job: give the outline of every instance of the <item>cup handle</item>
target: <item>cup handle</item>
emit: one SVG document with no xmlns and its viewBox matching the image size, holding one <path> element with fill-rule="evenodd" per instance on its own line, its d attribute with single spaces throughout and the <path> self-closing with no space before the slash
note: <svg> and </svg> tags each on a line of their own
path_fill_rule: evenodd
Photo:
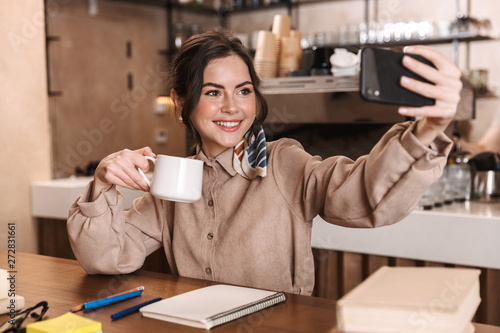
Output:
<svg viewBox="0 0 500 333">
<path fill-rule="evenodd" d="M 137 168 L 139 172 L 142 176 L 150 188 L 151 185 L 151 181 L 150 180 L 140 168 Z M 147 159 L 153 162 L 154 165 L 156 163 L 156 159 L 150 156 L 143 156 Z"/>
</svg>

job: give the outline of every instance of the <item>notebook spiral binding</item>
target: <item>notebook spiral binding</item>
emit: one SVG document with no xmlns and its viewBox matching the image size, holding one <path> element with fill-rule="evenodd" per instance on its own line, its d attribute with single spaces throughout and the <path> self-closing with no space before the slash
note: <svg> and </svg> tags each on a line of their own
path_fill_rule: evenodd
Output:
<svg viewBox="0 0 500 333">
<path fill-rule="evenodd" d="M 277 293 L 269 296 L 262 299 L 234 309 L 220 313 L 216 315 L 209 317 L 204 321 L 207 323 L 211 323 L 213 327 L 232 321 L 251 314 L 282 302 L 286 301 L 286 295 L 282 291 Z"/>
</svg>

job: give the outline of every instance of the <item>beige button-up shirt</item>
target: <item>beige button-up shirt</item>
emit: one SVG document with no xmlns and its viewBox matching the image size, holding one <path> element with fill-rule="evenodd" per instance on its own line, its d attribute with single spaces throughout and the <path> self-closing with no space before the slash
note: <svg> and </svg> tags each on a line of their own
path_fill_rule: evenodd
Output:
<svg viewBox="0 0 500 333">
<path fill-rule="evenodd" d="M 177 203 L 157 199 L 148 193 L 136 200 L 129 211 L 123 212 L 121 195 L 114 187 L 102 192 L 94 202 L 87 202 L 92 183 L 69 211 L 68 231 L 72 247 L 78 260 L 88 273 L 118 274 L 131 272 L 140 268 L 148 254 L 163 246 L 172 272 L 179 275 L 253 287 L 304 294 L 312 294 L 314 282 L 314 267 L 311 246 L 312 219 L 319 214 L 328 222 L 349 227 L 375 227 L 395 223 L 410 213 L 427 187 L 441 175 L 451 144 L 444 134 L 436 140 L 432 148 L 424 147 L 412 133 L 415 123 L 396 124 L 373 149 L 371 153 L 354 161 L 342 156 L 336 156 L 323 160 L 304 151 L 300 144 L 294 140 L 284 139 L 268 143 L 268 169 L 266 178 L 244 179 L 232 167 L 232 149 L 228 149 L 215 158 L 207 158 L 200 149 L 194 158 L 204 160 L 202 198 L 194 203 Z"/>
</svg>

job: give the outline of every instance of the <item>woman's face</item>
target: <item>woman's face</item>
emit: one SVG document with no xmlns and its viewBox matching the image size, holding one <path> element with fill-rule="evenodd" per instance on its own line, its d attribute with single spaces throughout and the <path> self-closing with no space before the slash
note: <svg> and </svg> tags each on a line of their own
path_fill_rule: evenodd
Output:
<svg viewBox="0 0 500 333">
<path fill-rule="evenodd" d="M 256 99 L 254 89 L 247 65 L 239 56 L 231 55 L 226 57 L 212 60 L 207 65 L 203 74 L 203 85 L 199 102 L 191 115 L 191 121 L 201 137 L 203 152 L 210 157 L 215 157 L 229 147 L 234 147 L 243 137 L 254 121 L 256 110 Z"/>
</svg>

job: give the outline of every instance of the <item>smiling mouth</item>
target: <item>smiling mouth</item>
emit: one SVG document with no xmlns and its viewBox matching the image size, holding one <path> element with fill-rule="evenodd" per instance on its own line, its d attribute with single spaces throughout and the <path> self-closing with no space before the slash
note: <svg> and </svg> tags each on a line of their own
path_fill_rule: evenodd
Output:
<svg viewBox="0 0 500 333">
<path fill-rule="evenodd" d="M 232 128 L 238 126 L 241 122 L 241 121 L 223 122 L 219 121 L 215 121 L 214 123 L 220 126 L 227 128 Z"/>
</svg>

